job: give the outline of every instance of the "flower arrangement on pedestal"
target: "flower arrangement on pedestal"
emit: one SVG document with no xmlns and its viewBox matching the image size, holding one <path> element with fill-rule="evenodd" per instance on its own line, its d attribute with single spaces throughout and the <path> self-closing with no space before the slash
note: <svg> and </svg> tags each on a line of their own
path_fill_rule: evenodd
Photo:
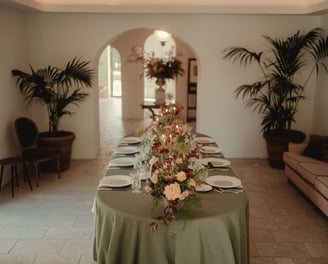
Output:
<svg viewBox="0 0 328 264">
<path fill-rule="evenodd" d="M 161 96 L 162 96 L 160 104 L 165 103 L 165 91 L 164 87 L 166 82 L 166 80 L 173 79 L 177 78 L 179 76 L 183 76 L 185 71 L 182 66 L 182 61 L 175 56 L 175 53 L 173 48 L 169 51 L 167 57 L 156 57 L 154 52 L 146 53 L 145 55 L 140 47 L 133 47 L 131 56 L 129 57 L 129 61 L 132 61 L 142 63 L 144 68 L 144 73 L 147 78 L 151 79 L 156 78 L 156 83 L 158 86 L 158 92 L 162 92 Z"/>
<path fill-rule="evenodd" d="M 184 73 L 184 69 L 182 67 L 182 61 L 173 56 L 173 51 L 171 50 L 167 58 L 160 58 L 156 57 L 154 52 L 151 52 L 149 56 L 145 58 L 144 65 L 144 66 L 146 77 L 150 78 L 155 78 L 158 80 L 172 79 L 176 78 L 180 75 L 182 77 Z"/>
<path fill-rule="evenodd" d="M 149 128 L 152 133 L 152 141 L 151 158 L 149 162 L 152 167 L 152 174 L 149 182 L 145 187 L 145 191 L 151 194 L 156 202 L 160 202 L 164 200 L 167 203 L 162 215 L 154 218 L 155 221 L 151 223 L 152 230 L 156 231 L 161 222 L 167 228 L 175 219 L 175 213 L 182 208 L 187 209 L 198 204 L 199 199 L 196 195 L 196 187 L 200 182 L 199 176 L 203 168 L 199 155 L 200 146 L 195 143 L 194 136 L 186 125 L 181 113 L 182 108 L 175 105 L 170 105 L 162 108 L 157 118 Z"/>
</svg>

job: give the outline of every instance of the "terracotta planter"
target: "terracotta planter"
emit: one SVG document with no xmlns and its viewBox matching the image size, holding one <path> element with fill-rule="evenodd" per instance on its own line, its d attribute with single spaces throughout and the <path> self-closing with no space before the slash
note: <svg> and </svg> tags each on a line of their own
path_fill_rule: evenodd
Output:
<svg viewBox="0 0 328 264">
<path fill-rule="evenodd" d="M 305 140 L 306 136 L 303 132 L 295 130 L 272 130 L 270 131 L 264 132 L 263 137 L 265 138 L 267 147 L 267 151 L 269 163 L 273 168 L 283 169 L 285 165 L 283 161 L 283 153 L 288 150 L 288 143 L 291 142 L 296 143 L 300 143 Z"/>
<path fill-rule="evenodd" d="M 39 146 L 45 147 L 54 150 L 58 151 L 60 154 L 61 167 L 61 171 L 64 171 L 69 169 L 71 158 L 72 145 L 75 138 L 75 134 L 72 132 L 64 131 L 60 131 L 58 132 L 58 136 L 51 136 L 50 137 L 49 132 L 42 132 L 39 134 L 39 138 L 38 142 Z M 56 163 L 55 161 L 51 161 L 42 164 L 42 170 L 46 172 L 56 172 Z"/>
</svg>

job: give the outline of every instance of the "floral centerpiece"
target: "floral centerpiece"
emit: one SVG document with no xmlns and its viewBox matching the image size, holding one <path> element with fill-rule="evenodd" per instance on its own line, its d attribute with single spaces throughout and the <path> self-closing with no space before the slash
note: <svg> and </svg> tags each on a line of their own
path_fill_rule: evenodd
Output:
<svg viewBox="0 0 328 264">
<path fill-rule="evenodd" d="M 165 84 L 165 79 L 173 79 L 179 76 L 183 76 L 184 70 L 182 67 L 182 61 L 174 55 L 174 50 L 172 49 L 169 51 L 167 57 L 161 58 L 163 57 L 156 57 L 155 52 L 145 53 L 143 51 L 140 47 L 132 47 L 132 53 L 128 59 L 131 63 L 131 61 L 142 63 L 144 67 L 144 73 L 149 79 L 156 78 L 158 83 L 160 79 Z"/>
<path fill-rule="evenodd" d="M 149 79 L 156 79 L 155 83 L 158 86 L 155 91 L 155 103 L 159 105 L 165 104 L 165 88 L 166 80 L 173 79 L 177 78 L 179 75 L 183 77 L 184 71 L 182 65 L 182 61 L 175 56 L 175 53 L 173 48 L 169 51 L 167 55 L 162 57 L 157 57 L 153 51 L 149 53 L 144 53 L 141 47 L 132 47 L 132 54 L 129 56 L 128 61 L 133 62 L 137 62 L 142 63 L 143 67 L 143 74 Z"/>
<path fill-rule="evenodd" d="M 196 195 L 196 187 L 200 182 L 199 176 L 203 168 L 199 158 L 199 153 L 200 147 L 195 143 L 194 136 L 188 128 L 185 123 L 181 113 L 182 107 L 171 105 L 162 108 L 157 118 L 149 128 L 152 134 L 152 142 L 151 157 L 149 162 L 152 167 L 152 174 L 150 180 L 145 187 L 145 191 L 152 195 L 156 202 L 166 201 L 166 205 L 161 216 L 154 217 L 155 221 L 151 223 L 151 229 L 155 232 L 161 223 L 166 227 L 175 220 L 175 213 L 182 208 L 187 209 L 200 203 L 199 199 Z"/>
<path fill-rule="evenodd" d="M 178 59 L 174 56 L 172 51 L 170 51 L 169 56 L 166 58 L 160 58 L 156 57 L 154 52 L 152 52 L 149 56 L 145 58 L 144 65 L 145 73 L 146 77 L 151 78 L 149 79 L 156 78 L 156 83 L 157 85 L 165 84 L 165 80 L 168 79 L 172 79 L 176 78 L 180 75 L 182 77 L 184 73 L 184 69 L 182 67 L 182 61 Z"/>
</svg>

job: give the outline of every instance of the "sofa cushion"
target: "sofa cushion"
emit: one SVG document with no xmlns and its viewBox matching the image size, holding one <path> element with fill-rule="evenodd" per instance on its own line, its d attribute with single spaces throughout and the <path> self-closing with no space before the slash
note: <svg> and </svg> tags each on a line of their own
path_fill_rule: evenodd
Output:
<svg viewBox="0 0 328 264">
<path fill-rule="evenodd" d="M 324 160 L 324 155 L 323 150 L 328 142 L 328 136 L 312 135 L 310 135 L 310 140 L 302 155 L 310 157 L 316 159 L 320 160 Z"/>
<path fill-rule="evenodd" d="M 323 163 L 323 162 L 312 158 L 295 153 L 291 152 L 284 152 L 283 157 L 284 162 L 288 165 L 295 170 L 297 170 L 298 164 L 301 163 Z"/>
<path fill-rule="evenodd" d="M 325 143 L 321 145 L 322 153 L 323 161 L 328 162 L 328 143 Z"/>
<path fill-rule="evenodd" d="M 314 184 L 316 177 L 320 176 L 323 177 L 328 177 L 328 163 L 321 162 L 321 163 L 314 164 L 316 163 L 299 163 L 297 168 L 296 169 L 300 176 L 312 184 Z"/>
<path fill-rule="evenodd" d="M 315 180 L 314 185 L 317 190 L 325 197 L 328 199 L 328 177 L 317 177 Z"/>
</svg>

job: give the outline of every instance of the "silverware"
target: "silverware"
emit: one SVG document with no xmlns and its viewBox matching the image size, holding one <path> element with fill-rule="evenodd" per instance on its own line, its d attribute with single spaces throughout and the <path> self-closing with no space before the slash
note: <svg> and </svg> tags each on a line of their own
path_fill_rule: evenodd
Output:
<svg viewBox="0 0 328 264">
<path fill-rule="evenodd" d="M 237 194 L 245 191 L 241 188 L 228 189 L 218 188 L 214 188 L 215 191 L 219 193 L 233 193 Z"/>
<path fill-rule="evenodd" d="M 97 188 L 97 190 L 102 191 L 126 191 L 130 189 L 125 188 L 113 188 L 102 186 L 101 186 Z"/>
<path fill-rule="evenodd" d="M 227 171 L 231 169 L 231 167 L 215 167 L 215 170 Z"/>
</svg>

